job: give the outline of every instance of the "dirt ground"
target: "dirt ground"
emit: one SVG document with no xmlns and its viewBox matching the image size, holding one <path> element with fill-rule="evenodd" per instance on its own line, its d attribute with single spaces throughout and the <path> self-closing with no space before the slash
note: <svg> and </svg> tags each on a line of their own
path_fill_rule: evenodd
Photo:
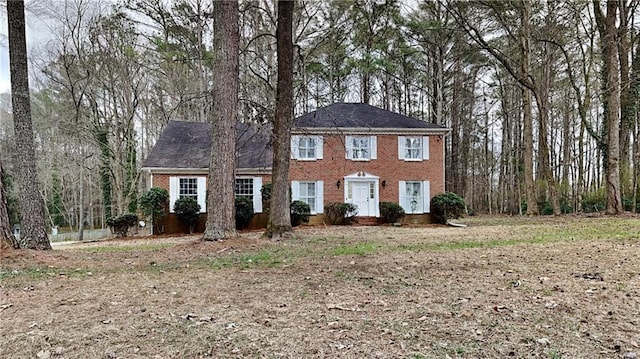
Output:
<svg viewBox="0 0 640 359">
<path fill-rule="evenodd" d="M 137 238 L 55 246 L 50 252 L 15 251 L 2 253 L 0 272 L 0 358 L 481 358 L 640 358 L 640 217 L 628 216 L 611 218 L 550 217 L 532 218 L 487 217 L 460 219 L 468 228 L 436 226 L 398 227 L 303 227 L 296 231 L 299 238 L 275 243 L 261 238 L 259 232 L 242 233 L 239 238 L 218 242 L 199 242 L 197 236 Z"/>
</svg>

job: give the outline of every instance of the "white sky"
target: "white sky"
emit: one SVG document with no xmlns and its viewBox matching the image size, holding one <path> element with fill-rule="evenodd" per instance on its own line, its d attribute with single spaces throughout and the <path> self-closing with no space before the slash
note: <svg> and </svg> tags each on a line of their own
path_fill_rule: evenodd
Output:
<svg viewBox="0 0 640 359">
<path fill-rule="evenodd" d="M 46 23 L 46 14 L 42 14 L 44 9 L 30 6 L 38 1 L 27 1 L 26 8 L 26 24 L 27 52 L 30 59 L 44 47 L 51 38 L 51 29 Z M 8 29 L 6 9 L 6 3 L 0 0 L 0 93 L 10 92 L 9 56 L 8 39 Z M 34 69 L 32 64 L 29 62 L 29 73 L 33 74 Z"/>
</svg>

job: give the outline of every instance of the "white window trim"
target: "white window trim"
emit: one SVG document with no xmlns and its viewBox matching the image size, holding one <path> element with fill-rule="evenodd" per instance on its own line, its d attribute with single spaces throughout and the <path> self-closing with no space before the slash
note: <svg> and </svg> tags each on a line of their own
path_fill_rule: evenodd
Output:
<svg viewBox="0 0 640 359">
<path fill-rule="evenodd" d="M 174 209 L 175 201 L 179 198 L 180 184 L 180 179 L 186 179 L 197 178 L 197 201 L 200 206 L 200 213 L 207 213 L 206 202 L 207 178 L 203 176 L 171 176 L 169 179 L 169 192 L 170 196 L 169 207 L 169 213 L 175 213 Z"/>
<path fill-rule="evenodd" d="M 398 159 L 403 160 L 409 162 L 417 162 L 427 160 L 429 159 L 429 136 L 398 136 Z M 421 143 L 422 149 L 420 158 L 405 158 L 405 138 L 415 138 L 417 137 L 421 137 Z"/>
<path fill-rule="evenodd" d="M 430 181 L 417 181 L 399 181 L 399 195 L 398 202 L 400 206 L 404 209 L 405 213 L 410 214 L 415 214 L 430 213 L 430 201 L 431 197 L 430 192 Z M 407 182 L 421 182 L 421 193 L 423 202 L 421 211 L 416 212 L 412 212 L 408 203 L 406 203 L 406 185 Z"/>
<path fill-rule="evenodd" d="M 301 161 L 314 161 L 318 160 L 323 159 L 323 147 L 324 143 L 323 141 L 323 137 L 319 135 L 312 136 L 302 135 L 291 135 L 291 158 Z M 301 138 L 314 138 L 316 146 L 315 149 L 316 150 L 315 157 L 311 158 L 301 158 L 299 155 L 299 143 Z"/>
<path fill-rule="evenodd" d="M 374 135 L 370 136 L 360 135 L 350 135 L 345 137 L 345 159 L 353 161 L 369 161 L 377 159 L 377 137 Z M 354 137 L 369 137 L 369 158 L 353 158 L 352 154 L 353 150 L 352 141 Z"/>
<path fill-rule="evenodd" d="M 263 182 L 261 177 L 241 176 L 237 176 L 234 180 L 243 179 L 252 179 L 253 192 L 253 196 L 252 200 L 253 208 L 254 213 L 263 213 L 262 196 L 262 191 L 261 193 Z"/>
<path fill-rule="evenodd" d="M 315 183 L 315 190 L 316 194 L 315 201 L 315 208 L 310 208 L 311 215 L 322 214 L 324 210 L 324 181 L 291 181 L 292 197 L 292 201 L 300 200 L 300 183 Z"/>
</svg>

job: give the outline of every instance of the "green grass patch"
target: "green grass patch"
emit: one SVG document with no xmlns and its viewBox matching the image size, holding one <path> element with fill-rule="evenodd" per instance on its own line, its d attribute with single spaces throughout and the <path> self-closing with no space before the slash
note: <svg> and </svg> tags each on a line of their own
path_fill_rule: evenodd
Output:
<svg viewBox="0 0 640 359">
<path fill-rule="evenodd" d="M 368 254 L 377 253 L 381 246 L 373 242 L 364 242 L 351 245 L 342 245 L 338 246 L 333 249 L 333 254 L 337 256 L 348 255 L 356 255 L 363 256 Z"/>
<path fill-rule="evenodd" d="M 241 255 L 227 256 L 207 260 L 206 265 L 208 268 L 217 269 L 221 269 L 233 267 L 238 267 L 243 269 L 258 268 L 272 268 L 277 267 L 286 263 L 288 257 L 284 251 L 263 250 L 255 253 L 250 253 Z"/>
<path fill-rule="evenodd" d="M 142 252 L 159 250 L 175 246 L 175 244 L 169 243 L 160 243 L 156 244 L 133 245 L 111 246 L 100 246 L 88 247 L 80 249 L 80 251 L 88 252 L 93 253 L 104 253 L 127 252 Z"/>
</svg>

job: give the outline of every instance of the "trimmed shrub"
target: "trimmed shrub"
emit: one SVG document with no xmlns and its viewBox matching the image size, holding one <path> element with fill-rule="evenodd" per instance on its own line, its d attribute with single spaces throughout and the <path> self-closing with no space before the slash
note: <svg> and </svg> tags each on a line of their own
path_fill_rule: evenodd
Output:
<svg viewBox="0 0 640 359">
<path fill-rule="evenodd" d="M 380 202 L 380 213 L 383 223 L 396 223 L 405 216 L 405 212 L 399 204 L 391 202 Z"/>
<path fill-rule="evenodd" d="M 235 221 L 236 229 L 241 230 L 247 228 L 250 222 L 254 215 L 253 201 L 249 198 L 245 196 L 239 196 L 235 198 Z"/>
<path fill-rule="evenodd" d="M 107 219 L 106 223 L 110 228 L 112 233 L 116 234 L 118 238 L 119 237 L 127 237 L 128 233 L 130 227 L 137 225 L 138 219 L 138 215 L 130 213 L 126 213 L 116 217 L 112 217 Z"/>
<path fill-rule="evenodd" d="M 267 209 L 270 207 L 270 203 L 272 190 L 272 183 L 267 183 L 262 185 L 261 191 L 262 197 L 263 209 Z"/>
<path fill-rule="evenodd" d="M 160 224 L 161 219 L 165 216 L 165 209 L 169 200 L 169 194 L 167 190 L 159 187 L 153 187 L 142 195 L 139 200 L 139 204 L 143 214 L 148 217 L 151 217 L 152 225 L 154 229 L 152 233 L 162 233 L 164 228 Z M 161 230 L 155 230 L 158 226 Z"/>
<path fill-rule="evenodd" d="M 201 208 L 197 201 L 191 197 L 183 197 L 175 201 L 174 207 L 174 211 L 178 220 L 189 228 L 189 234 L 192 234 L 196 225 L 198 221 L 200 209 Z"/>
<path fill-rule="evenodd" d="M 355 218 L 358 212 L 356 205 L 349 203 L 345 203 L 333 202 L 326 205 L 324 209 L 326 219 L 329 224 L 336 225 L 349 225 L 355 222 Z"/>
<path fill-rule="evenodd" d="M 298 200 L 296 200 L 291 203 L 290 209 L 291 207 L 291 223 L 293 227 L 298 226 L 303 223 L 308 223 L 310 214 L 310 206 L 305 202 Z"/>
<path fill-rule="evenodd" d="M 434 196 L 431 200 L 431 210 L 437 222 L 445 225 L 450 219 L 455 219 L 459 218 L 464 214 L 466 206 L 464 200 L 456 194 L 451 192 L 447 192 Z"/>
</svg>

